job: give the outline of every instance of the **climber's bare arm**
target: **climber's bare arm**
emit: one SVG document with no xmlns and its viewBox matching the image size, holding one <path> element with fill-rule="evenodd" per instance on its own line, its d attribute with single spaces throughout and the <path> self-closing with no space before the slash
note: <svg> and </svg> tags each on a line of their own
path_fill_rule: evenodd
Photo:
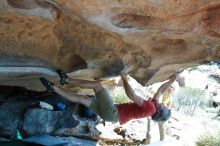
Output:
<svg viewBox="0 0 220 146">
<path fill-rule="evenodd" d="M 120 75 L 121 75 L 121 79 L 122 79 L 125 91 L 128 97 L 133 101 L 139 106 L 141 106 L 143 104 L 144 100 L 144 99 L 137 95 L 136 95 L 134 91 L 129 84 L 127 80 L 127 75 L 126 74 L 122 72 Z"/>
<path fill-rule="evenodd" d="M 157 99 L 157 101 L 160 97 L 169 86 L 176 80 L 177 74 L 175 74 L 169 77 L 169 81 L 166 82 L 159 87 L 156 93 L 153 98 Z"/>
</svg>

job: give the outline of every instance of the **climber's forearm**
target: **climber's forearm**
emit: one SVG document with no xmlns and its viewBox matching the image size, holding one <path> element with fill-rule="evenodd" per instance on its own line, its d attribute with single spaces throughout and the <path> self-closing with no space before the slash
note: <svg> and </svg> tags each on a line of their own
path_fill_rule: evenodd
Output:
<svg viewBox="0 0 220 146">
<path fill-rule="evenodd" d="M 125 92 L 129 98 L 130 99 L 136 103 L 137 105 L 141 106 L 144 100 L 144 99 L 136 95 L 134 91 L 129 84 L 127 80 L 122 79 L 125 91 Z"/>
<path fill-rule="evenodd" d="M 132 100 L 134 97 L 135 95 L 136 97 L 136 95 L 131 87 L 128 82 L 129 81 L 123 80 L 123 84 L 124 86 L 125 92 L 130 99 Z"/>
<path fill-rule="evenodd" d="M 160 97 L 164 92 L 175 80 L 176 79 L 172 79 L 168 81 L 160 86 L 153 98 L 157 99 L 161 98 Z"/>
</svg>

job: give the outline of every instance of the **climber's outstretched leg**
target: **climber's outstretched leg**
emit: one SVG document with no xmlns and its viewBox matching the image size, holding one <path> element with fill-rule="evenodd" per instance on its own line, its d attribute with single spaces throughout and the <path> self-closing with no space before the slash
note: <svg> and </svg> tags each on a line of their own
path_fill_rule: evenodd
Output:
<svg viewBox="0 0 220 146">
<path fill-rule="evenodd" d="M 51 82 L 45 79 L 41 79 L 42 83 L 49 89 L 55 92 L 68 100 L 73 102 L 77 102 L 82 104 L 89 108 L 94 112 L 101 116 L 104 120 L 115 122 L 119 121 L 118 120 L 118 112 L 117 108 L 112 99 L 111 96 L 109 96 L 108 92 L 104 89 L 101 83 L 97 81 L 92 81 L 73 79 L 67 79 L 65 80 L 69 83 L 67 84 L 72 84 L 80 87 L 83 88 L 93 89 L 95 93 L 96 97 L 97 98 L 92 98 L 88 96 L 84 95 L 79 95 L 74 93 L 74 92 L 54 86 Z"/>
<path fill-rule="evenodd" d="M 72 79 L 68 78 L 67 80 L 66 78 L 66 82 L 69 84 L 70 84 L 83 88 L 89 89 L 93 89 L 95 93 L 97 93 L 103 89 L 103 87 L 101 83 L 99 82 L 101 81 L 92 81 L 77 79 Z"/>
<path fill-rule="evenodd" d="M 77 102 L 82 104 L 86 106 L 87 107 L 89 107 L 91 105 L 92 99 L 91 97 L 84 95 L 79 95 L 69 90 L 63 89 L 59 87 L 55 86 L 53 87 L 55 92 L 60 95 L 64 98 L 72 102 Z"/>
<path fill-rule="evenodd" d="M 92 101 L 92 98 L 89 97 L 85 95 L 79 95 L 69 90 L 64 89 L 54 85 L 55 84 L 51 82 L 44 78 L 40 78 L 40 79 L 42 83 L 47 89 L 48 92 L 55 92 L 63 97 L 68 100 L 73 102 L 77 102 L 82 104 L 86 106 L 87 107 L 89 107 Z"/>
</svg>

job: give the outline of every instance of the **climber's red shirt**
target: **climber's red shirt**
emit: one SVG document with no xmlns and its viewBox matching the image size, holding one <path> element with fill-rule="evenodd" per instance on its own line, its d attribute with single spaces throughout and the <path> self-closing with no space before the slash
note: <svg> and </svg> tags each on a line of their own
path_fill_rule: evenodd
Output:
<svg viewBox="0 0 220 146">
<path fill-rule="evenodd" d="M 118 113 L 119 119 L 120 124 L 123 124 L 129 121 L 129 120 L 141 118 L 147 117 L 151 116 L 156 113 L 156 109 L 157 101 L 156 99 L 151 99 L 149 100 L 145 100 L 141 106 L 139 106 L 136 104 L 132 102 L 128 103 L 120 104 L 117 105 L 118 109 Z"/>
</svg>

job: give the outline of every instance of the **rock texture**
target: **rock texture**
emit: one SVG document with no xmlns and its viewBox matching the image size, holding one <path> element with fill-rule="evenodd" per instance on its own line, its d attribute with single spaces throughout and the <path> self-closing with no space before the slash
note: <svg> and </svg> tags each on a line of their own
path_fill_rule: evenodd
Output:
<svg viewBox="0 0 220 146">
<path fill-rule="evenodd" d="M 129 73 L 134 78 L 143 85 L 148 85 L 163 80 L 173 73 L 194 65 L 203 64 L 212 61 L 220 59 L 220 4 L 218 0 L 172 0 L 168 1 L 152 0 L 145 1 L 141 0 L 132 1 L 128 0 L 119 0 L 115 1 L 105 0 L 92 0 L 88 1 L 84 0 L 1 0 L 0 5 L 0 56 L 1 54 L 0 65 L 3 67 L 42 67 L 52 69 L 50 70 L 62 69 L 68 72 L 72 72 L 70 75 L 75 78 L 99 79 L 105 77 L 117 76 L 121 70 L 132 65 L 136 68 Z M 43 90 L 39 83 L 31 87 L 26 84 L 20 84 L 16 83 L 26 80 L 19 75 L 14 82 L 1 79 L 1 84 L 8 85 L 13 84 L 26 87 L 35 90 Z M 32 82 L 40 76 L 33 76 L 28 80 Z M 57 76 L 52 76 L 53 80 L 57 80 Z M 22 63 L 22 59 L 29 60 Z M 11 72 L 10 76 L 15 74 Z M 4 68 L 0 72 L 4 72 Z"/>
<path fill-rule="evenodd" d="M 10 95 L 5 95 L 4 99 L 8 96 L 10 100 L 4 101 L 0 103 L 0 137 L 11 139 L 15 139 L 16 137 L 17 130 L 19 130 L 23 138 L 38 135 L 43 135 L 48 134 L 46 135 L 65 136 L 76 136 L 80 138 L 84 138 L 96 140 L 99 138 L 100 132 L 96 129 L 96 125 L 98 121 L 97 117 L 91 118 L 86 118 L 81 115 L 77 104 L 71 103 L 62 99 L 61 97 L 52 95 L 46 95 L 46 97 L 37 93 L 35 97 L 33 96 L 23 94 L 19 96 L 16 92 L 14 95 L 14 99 L 12 99 Z M 54 106 L 58 104 L 56 103 L 61 103 L 65 104 L 65 109 L 60 111 L 55 109 L 56 110 L 50 110 L 39 107 L 39 101 L 42 101 Z M 0 98 L 3 93 L 0 93 Z"/>
</svg>

